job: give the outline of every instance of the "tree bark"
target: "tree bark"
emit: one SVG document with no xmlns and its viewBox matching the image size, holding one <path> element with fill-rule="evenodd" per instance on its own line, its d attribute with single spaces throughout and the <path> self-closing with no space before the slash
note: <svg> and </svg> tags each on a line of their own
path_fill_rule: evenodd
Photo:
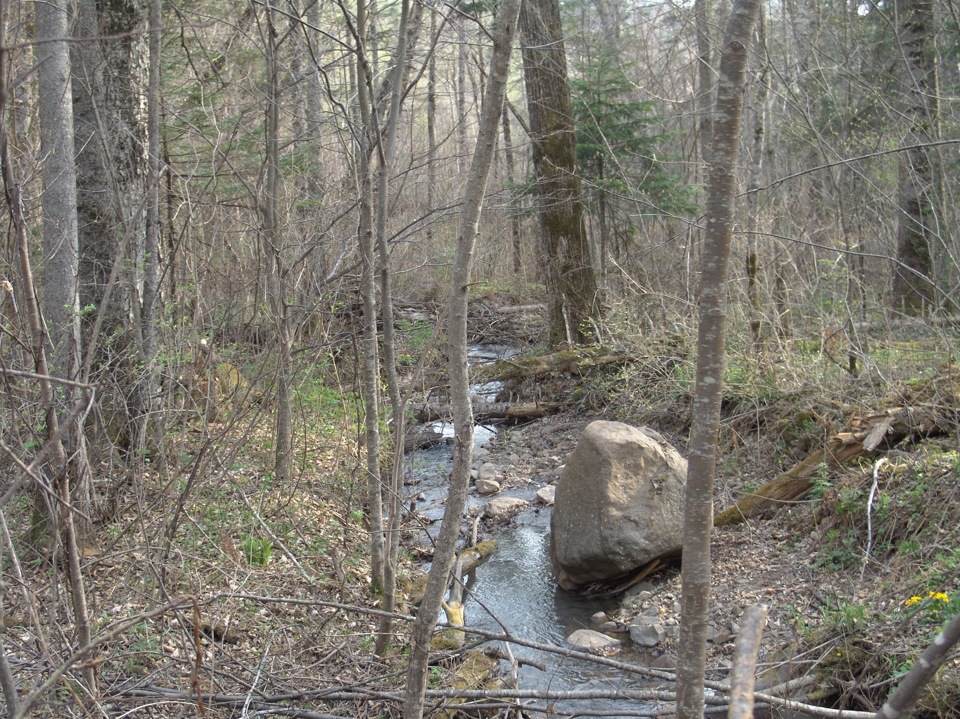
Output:
<svg viewBox="0 0 960 719">
<path fill-rule="evenodd" d="M 404 709 L 405 719 L 420 719 L 423 715 L 430 641 L 454 560 L 469 484 L 474 432 L 466 356 L 468 295 L 475 243 L 485 190 L 495 150 L 498 123 L 506 91 L 510 59 L 520 0 L 502 0 L 476 146 L 465 189 L 449 299 L 448 350 L 455 433 L 454 458 L 449 490 L 442 523 L 425 592 L 412 633 Z"/>
<path fill-rule="evenodd" d="M 137 456 L 144 458 L 157 452 L 161 448 L 162 437 L 157 418 L 159 371 L 156 362 L 159 338 L 157 309 L 160 298 L 160 147 L 160 97 L 162 17 L 161 0 L 149 0 L 149 60 L 147 94 L 147 169 L 146 190 L 147 194 L 143 281 L 143 287 L 140 316 L 140 327 L 143 369 L 140 376 L 138 389 L 140 414 L 137 420 Z"/>
<path fill-rule="evenodd" d="M 698 120 L 698 129 L 701 162 L 709 163 L 713 140 L 713 110 L 715 90 L 712 41 L 713 9 L 712 0 L 695 0 L 694 11 L 697 42 L 698 76 L 695 109 Z"/>
<path fill-rule="evenodd" d="M 390 197 L 390 177 L 394 164 L 406 66 L 407 46 L 407 29 L 410 12 L 410 0 L 402 0 L 400 20 L 397 35 L 397 43 L 392 71 L 393 77 L 385 128 L 376 134 L 380 139 L 380 169 L 378 183 L 376 238 L 379 261 L 384 368 L 391 409 L 395 447 L 402 446 L 405 432 L 403 412 L 396 360 L 396 345 L 394 324 L 392 272 L 387 232 L 387 219 Z M 387 502 L 387 525 L 383 574 L 383 611 L 392 613 L 396 603 L 396 567 L 399 557 L 400 526 L 402 509 L 400 500 L 403 472 L 401 451 L 395 451 L 396 462 L 391 466 Z M 374 652 L 380 655 L 386 652 L 392 637 L 393 619 L 386 615 L 380 624 Z"/>
<path fill-rule="evenodd" d="M 359 194 L 359 208 L 358 239 L 361 263 L 360 291 L 362 302 L 363 329 L 362 334 L 362 393 L 364 404 L 365 450 L 367 478 L 367 508 L 371 540 L 371 571 L 373 589 L 378 592 L 384 585 L 385 543 L 383 531 L 383 496 L 380 455 L 380 388 L 379 343 L 377 332 L 376 261 L 374 230 L 374 202 L 371 165 L 375 128 L 367 76 L 365 39 L 367 31 L 367 13 L 365 0 L 356 0 L 356 83 L 360 125 L 358 133 L 360 139 L 357 149 L 357 179 Z"/>
<path fill-rule="evenodd" d="M 76 380 L 80 372 L 79 271 L 76 177 L 74 158 L 73 108 L 70 93 L 71 63 L 66 39 L 69 35 L 69 5 L 64 2 L 39 3 L 35 5 L 36 19 L 38 75 L 39 109 L 44 121 L 40 123 L 41 151 L 45 159 L 41 167 L 44 189 L 42 197 L 44 250 L 44 317 L 50 345 L 53 350 L 49 370 L 53 377 Z M 91 492 L 82 427 L 80 421 L 66 430 L 63 443 L 71 460 L 64 459 L 64 478 L 75 501 L 85 513 L 89 513 Z M 53 410 L 64 418 L 76 392 L 67 384 L 59 389 Z M 43 522 L 40 513 L 45 513 L 46 497 L 37 497 L 38 504 L 34 520 Z"/>
<path fill-rule="evenodd" d="M 578 174 L 570 92 L 558 0 L 524 0 L 520 16 L 520 25 L 523 38 L 523 60 L 534 168 L 544 249 L 544 277 L 549 298 L 548 341 L 552 347 L 564 342 L 584 343 L 595 339 L 594 324 L 601 314 L 598 290 L 585 227 L 581 182 Z"/>
<path fill-rule="evenodd" d="M 293 453 L 291 396 L 292 366 L 292 340 L 289 301 L 287 297 L 287 268 L 284 260 L 283 241 L 279 224 L 279 206 L 280 159 L 279 144 L 280 122 L 280 91 L 278 47 L 273 6 L 267 1 L 262 25 L 265 47 L 267 85 L 264 127 L 266 173 L 260 208 L 264 249 L 268 257 L 268 291 L 271 315 L 274 325 L 277 356 L 276 410 L 274 476 L 281 483 L 292 478 Z"/>
<path fill-rule="evenodd" d="M 706 234 L 702 257 L 697 366 L 686 491 L 683 542 L 681 629 L 678 648 L 677 719 L 701 719 L 703 715 L 707 625 L 711 570 L 710 543 L 713 525 L 713 491 L 725 357 L 726 288 L 737 186 L 736 175 L 748 51 L 760 0 L 736 0 L 728 23 L 721 63 L 707 199 Z"/>
<path fill-rule="evenodd" d="M 46 425 L 46 443 L 51 457 L 44 474 L 52 479 L 45 489 L 55 495 L 50 514 L 55 533 L 51 540 L 54 553 L 62 545 L 66 556 L 67 576 L 76 630 L 76 639 L 81 647 L 90 644 L 91 629 L 81 568 L 78 529 L 74 517 L 72 492 L 80 483 L 72 481 L 71 465 L 61 435 L 57 403 L 46 354 L 46 339 L 33 274 L 28 230 L 19 178 L 14 176 L 7 125 L 7 51 L 4 19 L 0 21 L 0 172 L 19 264 L 22 306 L 27 318 L 29 337 Z M 48 100 L 64 102 L 70 80 L 67 44 L 67 4 L 53 4 L 39 9 L 37 19 L 37 38 L 50 41 L 48 46 L 37 55 L 42 67 L 41 94 Z M 60 236 L 68 247 L 76 245 L 76 236 L 63 238 L 62 232 L 75 230 L 75 226 L 64 216 L 73 213 L 76 207 L 53 207 L 54 200 L 70 201 L 72 194 L 44 169 L 44 180 L 54 187 L 54 196 L 44 198 L 44 216 L 51 215 L 51 236 Z M 62 153 L 53 163 L 72 164 L 72 149 L 64 143 L 69 137 L 69 129 L 62 126 L 68 136 L 62 144 L 59 137 L 54 146 L 41 148 Z M 62 327 L 58 338 L 67 342 L 68 351 L 74 353 L 75 347 L 69 340 L 77 335 L 71 322 L 68 327 Z M 73 283 L 66 277 L 69 287 L 76 288 L 76 269 L 68 248 L 67 259 L 61 262 L 73 276 Z M 84 672 L 88 692 L 95 698 L 98 692 L 93 669 Z M 69 119 L 68 109 L 62 107 L 55 117 L 63 124 Z M 84 456 L 79 452 L 74 466 L 85 468 Z M 75 443 L 82 448 L 82 439 L 74 433 Z M 54 139 L 45 134 L 48 143 Z M 71 170 L 67 168 L 69 182 Z"/>
<path fill-rule="evenodd" d="M 898 21 L 898 34 L 904 67 L 904 94 L 902 113 L 908 124 L 904 144 L 912 148 L 900 153 L 898 176 L 900 212 L 897 239 L 897 263 L 894 276 L 894 306 L 908 314 L 918 315 L 937 304 L 932 249 L 938 230 L 937 211 L 935 193 L 935 173 L 931 150 L 926 146 L 935 139 L 939 113 L 939 85 L 934 43 L 936 0 L 898 0 L 895 4 Z"/>
<path fill-rule="evenodd" d="M 522 254 L 522 240 L 521 221 L 519 207 L 513 207 L 510 219 L 511 227 L 511 248 L 513 272 L 519 276 L 523 269 Z M 510 186 L 514 185 L 516 175 L 509 110 L 505 103 L 502 113 L 502 130 L 507 177 L 507 181 Z M 521 198 L 517 198 L 516 203 L 522 202 Z"/>
<path fill-rule="evenodd" d="M 145 80 L 145 0 L 77 0 L 76 42 L 71 44 L 80 268 L 79 292 L 85 353 L 93 346 L 99 348 L 91 362 L 85 361 L 103 377 L 98 393 L 107 442 L 101 442 L 95 452 L 113 452 L 116 446 L 132 447 L 139 418 L 149 411 L 138 388 L 138 364 L 143 355 L 138 325 L 145 239 L 142 214 L 144 205 L 146 148 L 142 98 L 146 95 Z M 110 344 L 91 335 L 98 324 Z M 116 289 L 109 287 L 113 275 Z M 112 271 L 119 261 L 119 272 Z"/>
<path fill-rule="evenodd" d="M 766 41 L 764 9 L 759 10 L 758 31 L 755 45 L 762 64 L 755 84 L 753 136 L 751 170 L 747 196 L 748 212 L 748 221 L 746 271 L 748 284 L 747 291 L 749 318 L 755 353 L 757 360 L 761 359 L 763 344 L 762 307 L 760 281 L 759 236 L 759 191 L 763 170 L 763 162 L 766 149 L 765 137 L 766 133 L 765 123 L 768 88 L 767 83 L 770 63 L 766 55 Z"/>
</svg>

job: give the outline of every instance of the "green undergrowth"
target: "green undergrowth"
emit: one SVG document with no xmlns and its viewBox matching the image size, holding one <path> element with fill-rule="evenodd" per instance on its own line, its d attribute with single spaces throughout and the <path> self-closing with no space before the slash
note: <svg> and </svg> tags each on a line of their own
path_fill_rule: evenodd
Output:
<svg viewBox="0 0 960 719">
<path fill-rule="evenodd" d="M 821 688 L 812 698 L 840 709 L 875 710 L 941 629 L 960 609 L 960 455 L 952 438 L 947 443 L 925 442 L 910 451 L 864 461 L 859 464 L 819 475 L 805 508 L 793 514 L 788 521 L 795 534 L 808 533 L 812 522 L 820 539 L 818 550 L 806 559 L 811 571 L 823 575 L 825 585 L 836 588 L 833 595 L 823 595 L 819 621 L 808 623 L 798 615 L 794 620 L 798 635 L 797 656 L 819 656 L 815 669 Z M 955 707 L 960 706 L 960 666 L 955 659 L 947 664 L 924 692 L 914 716 L 940 719 L 956 716 Z"/>
</svg>

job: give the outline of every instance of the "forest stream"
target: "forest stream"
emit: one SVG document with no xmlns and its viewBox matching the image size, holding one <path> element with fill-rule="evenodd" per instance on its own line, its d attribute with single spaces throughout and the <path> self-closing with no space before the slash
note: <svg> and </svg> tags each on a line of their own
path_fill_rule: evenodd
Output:
<svg viewBox="0 0 960 719">
<path fill-rule="evenodd" d="M 467 580 L 465 619 L 468 627 L 499 633 L 509 632 L 519 638 L 543 644 L 567 647 L 566 639 L 574 630 L 591 627 L 591 616 L 599 611 L 616 610 L 618 599 L 593 599 L 568 593 L 557 587 L 550 571 L 549 546 L 550 509 L 533 503 L 535 487 L 503 491 L 499 496 L 513 496 L 531 502 L 530 508 L 515 516 L 509 525 L 496 533 L 497 549 Z M 519 687 L 555 691 L 636 689 L 649 688 L 650 682 L 615 669 L 521 646 L 513 646 L 511 650 L 520 664 Z M 411 461 L 419 514 L 429 522 L 429 532 L 434 536 L 439 530 L 452 458 L 452 445 L 443 443 L 433 448 L 416 452 Z M 509 356 L 510 348 L 483 345 L 470 348 L 473 362 L 491 361 Z M 475 429 L 475 455 L 480 463 L 487 452 L 484 445 L 496 435 L 496 427 L 477 425 Z M 590 700 L 590 709 L 612 711 L 630 709 L 625 702 Z M 466 508 L 468 516 L 476 514 L 489 499 L 471 491 Z M 617 658 L 627 662 L 643 663 L 644 658 L 629 647 L 629 641 L 623 637 L 627 646 Z M 434 428 L 446 436 L 453 436 L 450 424 L 435 423 Z M 473 389 L 480 395 L 495 393 L 498 388 L 484 385 Z M 632 709 L 649 711 L 651 707 L 634 703 Z M 422 536 L 425 545 L 431 541 Z"/>
</svg>

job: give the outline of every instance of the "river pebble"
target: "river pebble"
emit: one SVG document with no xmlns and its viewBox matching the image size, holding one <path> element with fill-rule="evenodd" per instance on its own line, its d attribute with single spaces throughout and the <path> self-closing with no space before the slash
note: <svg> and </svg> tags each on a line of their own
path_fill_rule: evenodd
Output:
<svg viewBox="0 0 960 719">
<path fill-rule="evenodd" d="M 606 654 L 615 653 L 621 646 L 621 641 L 596 631 L 585 629 L 578 629 L 567 638 L 567 642 L 573 646 L 593 653 Z"/>
<path fill-rule="evenodd" d="M 484 516 L 491 518 L 497 518 L 509 513 L 518 508 L 527 504 L 527 502 L 521 499 L 513 497 L 497 497 L 486 504 L 483 511 Z"/>
</svg>

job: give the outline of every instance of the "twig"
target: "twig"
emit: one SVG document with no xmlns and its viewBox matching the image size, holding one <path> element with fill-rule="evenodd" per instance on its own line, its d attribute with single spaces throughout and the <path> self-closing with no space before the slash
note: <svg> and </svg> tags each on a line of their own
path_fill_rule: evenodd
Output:
<svg viewBox="0 0 960 719">
<path fill-rule="evenodd" d="M 882 465 L 888 461 L 887 457 L 882 457 L 874 464 L 873 473 L 873 480 L 867 503 L 867 523 L 868 535 L 866 548 L 860 575 L 860 580 L 863 580 L 869 559 L 873 541 L 873 536 L 872 515 L 873 503 L 879 480 L 879 471 Z"/>
<path fill-rule="evenodd" d="M 188 599 L 170 603 L 158 608 L 124 620 L 108 631 L 103 632 L 92 639 L 90 643 L 77 649 L 58 667 L 53 671 L 47 679 L 24 699 L 19 711 L 11 719 L 24 719 L 36 702 L 54 687 L 71 667 L 95 648 L 122 634 L 138 624 L 166 613 L 171 610 L 188 606 L 192 603 L 192 599 Z"/>
<path fill-rule="evenodd" d="M 193 646 L 195 657 L 191 677 L 191 685 L 196 698 L 198 712 L 202 717 L 207 713 L 202 699 L 202 692 L 200 684 L 200 671 L 202 667 L 203 659 L 203 653 L 200 636 L 201 617 L 199 605 L 195 597 L 191 597 L 193 612 Z"/>
<path fill-rule="evenodd" d="M 8 716 L 15 716 L 19 709 L 19 702 L 17 689 L 7 657 L 5 646 L 2 639 L 2 634 L 0 634 L 0 688 L 2 688 L 4 694 Z"/>
<path fill-rule="evenodd" d="M 260 677 L 262 673 L 264 664 L 267 660 L 274 636 L 271 636 L 263 652 L 254 677 L 247 694 L 247 700 L 244 704 L 241 714 L 242 719 L 247 719 L 250 706 L 253 700 L 253 695 Z"/>
</svg>

